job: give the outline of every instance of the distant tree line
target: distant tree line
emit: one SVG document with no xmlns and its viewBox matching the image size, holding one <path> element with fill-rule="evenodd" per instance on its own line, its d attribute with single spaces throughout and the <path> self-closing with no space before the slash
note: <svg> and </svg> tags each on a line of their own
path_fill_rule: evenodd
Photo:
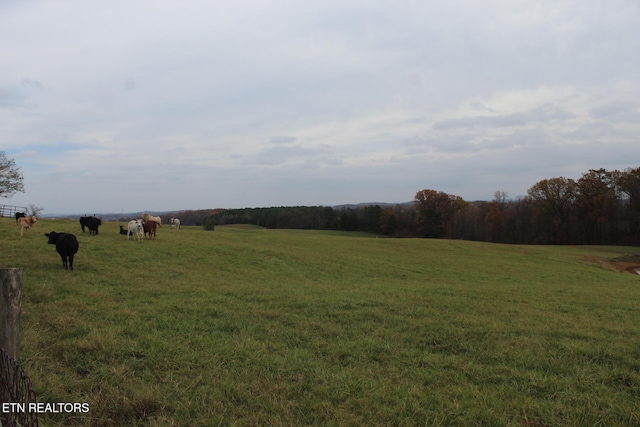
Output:
<svg viewBox="0 0 640 427">
<path fill-rule="evenodd" d="M 373 205 L 354 208 L 335 208 L 323 206 L 313 206 L 250 208 L 222 210 L 210 216 L 203 221 L 205 228 L 217 225 L 244 224 L 251 224 L 267 228 L 280 229 L 338 230 L 349 231 L 360 231 L 398 236 L 411 236 L 411 230 L 415 215 L 415 210 L 412 206 L 400 205 L 384 208 L 378 205 Z"/>
<path fill-rule="evenodd" d="M 458 196 L 431 189 L 418 190 L 413 203 L 336 208 L 321 206 L 251 208 L 208 211 L 186 211 L 175 215 L 186 225 L 202 225 L 207 229 L 213 229 L 216 225 L 249 224 L 268 228 L 361 231 L 395 237 L 416 237 L 461 239 L 505 243 L 534 244 L 613 244 L 640 245 L 640 168 L 634 169 L 608 171 L 604 169 L 590 170 L 577 180 L 561 177 L 541 180 L 528 189 L 527 195 L 510 200 L 504 191 L 495 191 L 493 200 L 468 202 Z"/>
<path fill-rule="evenodd" d="M 432 190 L 423 190 L 417 193 L 415 200 L 417 233 L 423 237 L 439 237 L 507 243 L 542 244 L 609 244 L 640 245 L 640 168 L 623 171 L 590 170 L 577 180 L 560 177 L 541 180 L 528 189 L 527 195 L 513 200 L 508 199 L 507 194 L 501 191 L 495 192 L 493 201 L 468 203 L 459 197 Z"/>
</svg>

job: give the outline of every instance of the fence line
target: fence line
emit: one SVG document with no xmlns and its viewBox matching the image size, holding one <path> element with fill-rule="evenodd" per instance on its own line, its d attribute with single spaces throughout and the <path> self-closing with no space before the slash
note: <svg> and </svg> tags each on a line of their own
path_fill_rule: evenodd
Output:
<svg viewBox="0 0 640 427">
<path fill-rule="evenodd" d="M 28 211 L 26 207 L 8 205 L 0 204 L 0 217 L 15 217 L 16 212 L 24 212 L 26 213 Z"/>
<path fill-rule="evenodd" d="M 4 349 L 0 349 L 0 403 L 4 404 L 8 403 L 12 404 L 9 411 L 5 411 L 5 405 L 2 405 L 2 412 L 0 418 L 2 427 L 17 426 L 27 426 L 38 427 L 38 422 L 37 411 L 31 410 L 30 405 L 36 403 L 35 394 L 32 387 L 31 382 L 20 366 Z"/>
</svg>

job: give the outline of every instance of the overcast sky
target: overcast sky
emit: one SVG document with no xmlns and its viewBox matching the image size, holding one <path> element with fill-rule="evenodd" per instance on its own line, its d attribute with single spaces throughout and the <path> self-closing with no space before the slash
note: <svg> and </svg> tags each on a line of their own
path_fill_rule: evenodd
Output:
<svg viewBox="0 0 640 427">
<path fill-rule="evenodd" d="M 411 201 L 420 189 L 435 189 L 460 196 L 466 200 L 491 200 L 495 191 L 504 191 L 514 199 L 540 180 L 561 176 L 577 179 L 591 168 L 620 169 L 640 166 L 640 2 L 636 0 L 492 0 L 296 1 L 292 0 L 232 1 L 186 0 L 38 1 L 0 0 L 0 148 L 22 169 L 26 191 L 0 200 L 3 204 L 44 207 L 43 213 L 114 213 L 121 212 Z"/>
</svg>

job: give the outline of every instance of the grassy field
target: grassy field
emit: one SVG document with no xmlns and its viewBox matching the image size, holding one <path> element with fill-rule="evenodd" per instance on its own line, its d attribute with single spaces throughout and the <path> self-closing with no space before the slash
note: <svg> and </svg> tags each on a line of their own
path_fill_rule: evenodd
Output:
<svg viewBox="0 0 640 427">
<path fill-rule="evenodd" d="M 199 228 L 159 229 L 156 241 L 136 242 L 118 234 L 118 223 L 106 223 L 95 238 L 81 232 L 78 222 L 41 220 L 21 238 L 13 219 L 0 218 L 1 268 L 18 267 L 24 270 L 21 346 L 22 365 L 33 383 L 39 402 L 88 402 L 91 412 L 40 415 L 43 426 L 249 426 L 253 425 L 544 426 L 640 426 L 640 276 L 613 270 L 611 260 L 640 260 L 640 248 L 515 246 L 460 241 L 416 239 L 385 239 L 363 234 L 222 227 L 207 232 Z M 65 271 L 53 245 L 47 245 L 43 232 L 72 231 L 81 241 L 74 272 Z"/>
</svg>

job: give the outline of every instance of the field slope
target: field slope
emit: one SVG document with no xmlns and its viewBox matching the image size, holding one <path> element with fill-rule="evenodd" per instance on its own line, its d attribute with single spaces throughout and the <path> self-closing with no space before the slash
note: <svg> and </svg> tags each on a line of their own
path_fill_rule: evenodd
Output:
<svg viewBox="0 0 640 427">
<path fill-rule="evenodd" d="M 90 413 L 48 414 L 39 417 L 44 426 L 381 425 L 512 425 L 517 426 L 640 425 L 640 276 L 614 270 L 612 261 L 634 262 L 640 258 L 640 248 L 517 246 L 443 240 L 378 238 L 368 235 L 325 232 L 228 228 L 205 231 L 199 228 L 159 228 L 156 241 L 134 242 L 118 234 L 118 223 L 106 223 L 95 238 L 82 233 L 76 221 L 41 220 L 21 238 L 13 220 L 1 218 L 2 268 L 19 267 L 25 271 L 20 358 L 41 402 L 88 402 Z M 74 272 L 63 271 L 60 258 L 42 234 L 51 230 L 75 232 L 81 244 Z"/>
</svg>

